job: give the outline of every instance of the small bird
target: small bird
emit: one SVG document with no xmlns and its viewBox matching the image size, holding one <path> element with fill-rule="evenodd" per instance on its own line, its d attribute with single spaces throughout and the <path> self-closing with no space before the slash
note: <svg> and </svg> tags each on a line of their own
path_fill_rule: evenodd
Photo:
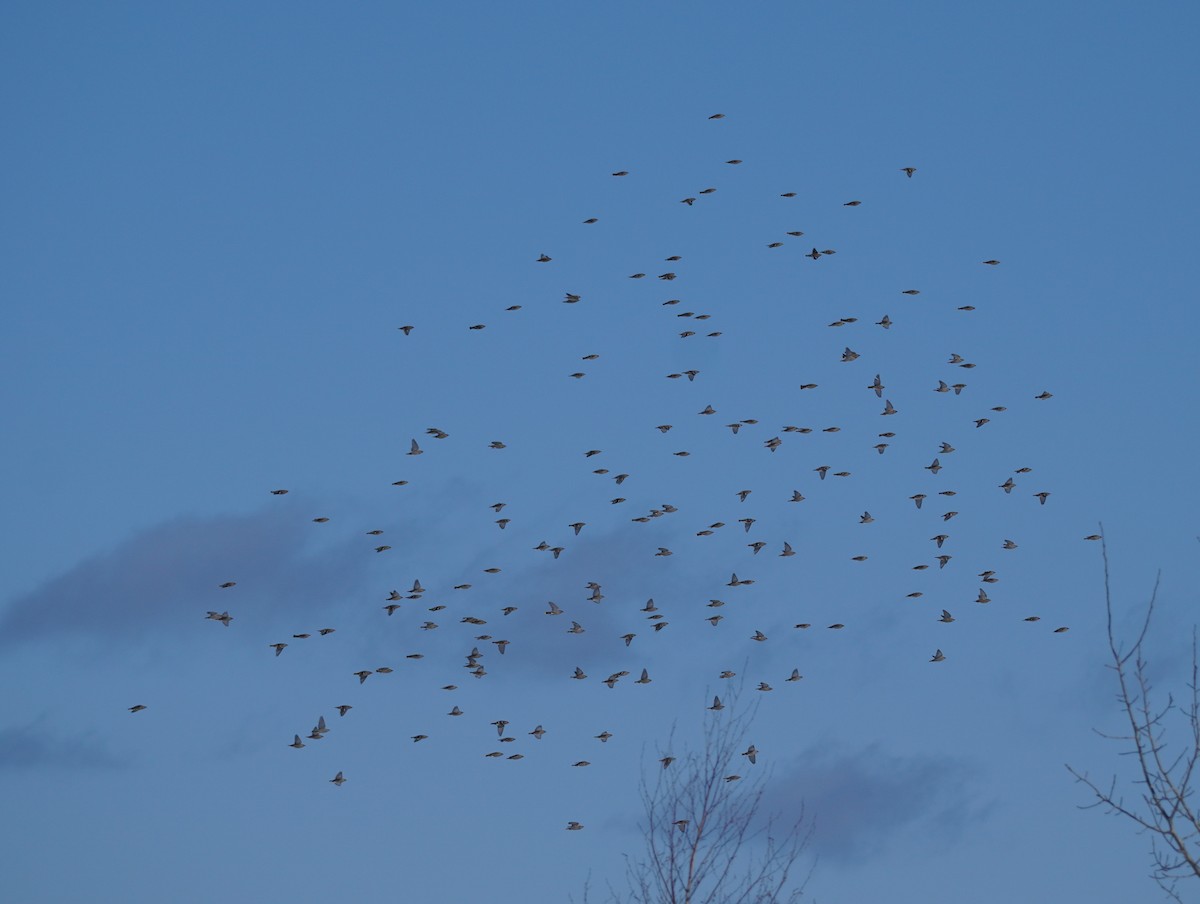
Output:
<svg viewBox="0 0 1200 904">
<path fill-rule="evenodd" d="M 290 491 L 286 489 L 278 489 L 270 491 L 272 495 L 284 495 Z"/>
<path fill-rule="evenodd" d="M 917 171 L 915 167 L 905 167 L 900 170 L 905 173 L 908 178 L 912 178 L 913 174 Z"/>
<path fill-rule="evenodd" d="M 931 464 L 925 467 L 925 469 L 929 470 L 933 473 L 936 474 L 940 471 L 942 467 L 938 458 L 935 458 Z"/>
<path fill-rule="evenodd" d="M 290 744 L 286 746 L 289 746 L 298 749 L 302 748 L 306 746 L 303 742 L 298 734 L 294 735 L 294 741 Z"/>
<path fill-rule="evenodd" d="M 784 541 L 783 547 L 783 551 L 778 554 L 782 557 L 787 557 L 794 556 L 795 552 L 788 541 Z"/>
<path fill-rule="evenodd" d="M 410 451 L 405 454 L 412 455 L 419 455 L 423 453 L 415 439 L 414 438 L 411 443 Z"/>
<path fill-rule="evenodd" d="M 843 206 L 859 206 L 862 202 L 858 200 L 853 200 L 849 202 L 845 202 Z"/>
<path fill-rule="evenodd" d="M 651 683 L 652 679 L 649 677 L 647 668 L 643 668 L 641 672 L 641 676 L 633 683 L 642 684 L 646 684 Z"/>
<path fill-rule="evenodd" d="M 138 704 L 128 708 L 129 713 L 136 713 L 147 709 L 146 705 Z"/>
<path fill-rule="evenodd" d="M 910 500 L 914 501 L 917 508 L 920 509 L 922 505 L 923 500 L 926 498 L 926 494 L 919 493 L 912 496 L 908 497 Z"/>
<path fill-rule="evenodd" d="M 864 511 L 860 518 L 860 522 L 858 523 L 865 524 L 872 523 L 875 519 L 871 516 L 869 512 Z"/>
<path fill-rule="evenodd" d="M 1063 633 L 1068 632 L 1069 628 L 1065 626 L 1054 629 L 1053 633 Z"/>
<path fill-rule="evenodd" d="M 344 717 L 349 710 L 353 708 L 352 705 L 340 705 L 335 707 L 338 711 L 340 717 Z"/>
<path fill-rule="evenodd" d="M 955 621 L 955 619 L 947 610 L 943 609 L 939 622 L 944 623 L 951 623 Z"/>
<path fill-rule="evenodd" d="M 543 253 L 537 258 L 537 262 L 549 262 L 553 259 L 547 255 Z"/>
<path fill-rule="evenodd" d="M 367 679 L 373 672 L 370 670 L 363 670 L 353 673 L 360 679 L 360 685 L 364 683 Z"/>
<path fill-rule="evenodd" d="M 707 709 L 714 711 L 719 711 L 724 709 L 724 704 L 720 701 L 719 696 L 714 696 L 712 705 Z"/>
<path fill-rule="evenodd" d="M 539 723 L 534 730 L 527 733 L 535 737 L 535 739 L 539 740 L 543 737 L 546 732 L 544 728 Z"/>
<path fill-rule="evenodd" d="M 412 325 L 405 325 L 397 328 L 403 332 L 407 337 L 415 327 Z"/>
<path fill-rule="evenodd" d="M 848 347 L 846 347 L 842 355 L 841 360 L 844 363 L 852 362 L 861 356 Z"/>
<path fill-rule="evenodd" d="M 1050 494 L 1049 492 L 1041 492 L 1033 494 L 1036 498 L 1038 498 L 1041 505 L 1045 504 L 1046 500 Z"/>
<path fill-rule="evenodd" d="M 605 743 L 613 736 L 611 732 L 603 731 L 603 732 L 593 737 L 600 740 L 603 743 Z"/>
<path fill-rule="evenodd" d="M 334 778 L 330 779 L 329 781 L 339 787 L 347 780 L 344 777 L 343 772 L 339 771 Z"/>
<path fill-rule="evenodd" d="M 1052 398 L 1052 393 L 1047 391 L 1043 391 L 1042 393 L 1034 397 L 1035 399 L 1040 400 L 1044 400 Z"/>
<path fill-rule="evenodd" d="M 793 669 L 791 675 L 785 680 L 791 682 L 795 682 L 801 680 L 803 676 L 800 674 L 798 669 Z"/>
<path fill-rule="evenodd" d="M 1017 485 L 1010 476 L 1003 484 L 999 485 L 999 488 L 1003 489 L 1006 494 L 1010 494 L 1012 489 Z"/>
<path fill-rule="evenodd" d="M 582 823 L 575 821 L 570 821 L 566 827 L 566 830 L 571 831 L 577 831 L 581 830 L 585 827 Z"/>
<path fill-rule="evenodd" d="M 268 645 L 275 650 L 275 654 L 277 658 L 288 645 L 287 643 L 276 643 Z"/>
<path fill-rule="evenodd" d="M 1003 543 L 1003 549 L 1014 549 L 1019 546 L 1013 541 L 1009 539 L 1005 539 Z"/>
<path fill-rule="evenodd" d="M 758 751 L 755 745 L 751 744 L 746 751 L 745 751 L 740 755 L 747 757 L 751 764 L 756 764 Z"/>
<path fill-rule="evenodd" d="M 929 662 L 941 662 L 945 660 L 945 657 L 942 651 L 938 648 L 933 656 Z"/>
</svg>

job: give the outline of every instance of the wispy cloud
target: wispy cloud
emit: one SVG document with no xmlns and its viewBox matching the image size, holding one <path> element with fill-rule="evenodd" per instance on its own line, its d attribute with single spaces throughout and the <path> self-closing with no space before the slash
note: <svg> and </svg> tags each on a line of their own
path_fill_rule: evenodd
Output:
<svg viewBox="0 0 1200 904">
<path fill-rule="evenodd" d="M 308 612 L 344 598 L 348 591 L 362 585 L 373 563 L 360 539 L 317 543 L 311 524 L 277 510 L 240 516 L 181 518 L 132 535 L 105 554 L 86 559 L 36 589 L 11 601 L 0 619 L 0 647 L 48 638 L 74 636 L 135 641 L 148 631 L 201 618 L 207 610 L 230 610 L 236 617 L 270 621 L 282 613 Z M 235 579 L 238 587 L 221 591 L 219 583 Z"/>
<path fill-rule="evenodd" d="M 808 749 L 783 768 L 770 784 L 770 798 L 777 813 L 788 815 L 804 811 L 814 822 L 813 846 L 821 858 L 837 861 L 860 860 L 880 851 L 905 830 L 919 827 L 925 833 L 950 834 L 965 821 L 977 816 L 982 807 L 971 799 L 971 786 L 976 771 L 962 761 L 934 755 L 901 756 L 872 745 L 855 753 L 819 748 Z"/>
<path fill-rule="evenodd" d="M 87 736 L 79 737 L 67 737 L 58 735 L 35 722 L 21 727 L 0 728 L 0 771 L 54 768 L 117 768 L 120 763 L 98 743 Z"/>
</svg>

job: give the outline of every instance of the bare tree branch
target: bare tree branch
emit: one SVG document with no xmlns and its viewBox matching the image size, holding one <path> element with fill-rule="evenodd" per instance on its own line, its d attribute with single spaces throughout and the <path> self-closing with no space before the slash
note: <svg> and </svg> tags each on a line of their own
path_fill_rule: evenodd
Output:
<svg viewBox="0 0 1200 904">
<path fill-rule="evenodd" d="M 1139 788 L 1137 803 L 1127 803 L 1119 791 L 1115 775 L 1107 786 L 1098 784 L 1086 773 L 1067 766 L 1072 775 L 1091 791 L 1096 800 L 1082 808 L 1100 807 L 1129 820 L 1150 837 L 1152 864 L 1151 877 L 1173 900 L 1180 900 L 1177 890 L 1178 882 L 1189 877 L 1200 879 L 1200 813 L 1192 805 L 1197 787 L 1192 783 L 1200 756 L 1200 675 L 1196 633 L 1193 628 L 1190 697 L 1186 705 L 1179 704 L 1169 692 L 1163 705 L 1155 703 L 1144 647 L 1155 608 L 1161 575 L 1156 578 L 1136 640 L 1125 649 L 1115 629 L 1108 554 L 1101 524 L 1107 633 L 1111 660 L 1109 667 L 1115 673 L 1118 687 L 1117 700 L 1128 725 L 1129 735 L 1097 734 L 1130 745 L 1121 754 L 1135 757 L 1139 778 L 1132 783 Z M 1187 728 L 1188 740 L 1174 752 L 1168 743 L 1168 727 L 1183 724 Z"/>
<path fill-rule="evenodd" d="M 778 821 L 762 812 L 767 774 L 763 766 L 751 764 L 741 749 L 749 734 L 757 707 L 739 708 L 737 693 L 727 697 L 725 709 L 707 715 L 701 749 L 683 752 L 665 766 L 661 760 L 647 767 L 654 778 L 643 776 L 639 787 L 644 810 L 642 826 L 646 849 L 641 857 L 626 856 L 626 890 L 621 894 L 609 888 L 612 904 L 793 904 L 801 899 L 811 869 L 800 879 L 795 874 L 809 844 L 811 828 L 802 811 Z M 754 772 L 756 777 L 746 780 L 738 772 Z M 665 757 L 676 743 L 672 732 Z"/>
</svg>

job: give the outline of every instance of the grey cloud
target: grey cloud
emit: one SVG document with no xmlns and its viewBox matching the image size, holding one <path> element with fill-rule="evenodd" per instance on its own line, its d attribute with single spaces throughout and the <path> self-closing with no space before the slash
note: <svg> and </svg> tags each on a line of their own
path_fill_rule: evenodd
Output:
<svg viewBox="0 0 1200 904">
<path fill-rule="evenodd" d="M 971 787 L 977 771 L 962 761 L 940 756 L 901 756 L 872 745 L 854 754 L 816 747 L 799 755 L 772 780 L 769 791 L 777 811 L 787 817 L 803 810 L 814 822 L 813 846 L 820 857 L 836 861 L 860 861 L 879 851 L 904 831 L 918 828 L 924 833 L 950 835 L 968 819 L 977 818 L 982 807 L 971 799 Z"/>
<path fill-rule="evenodd" d="M 361 538 L 330 543 L 331 535 L 316 539 L 308 520 L 279 509 L 240 516 L 180 518 L 132 535 L 107 553 L 84 560 L 38 588 L 11 601 L 0 618 L 0 647 L 35 640 L 75 636 L 134 641 L 149 630 L 203 618 L 205 611 L 229 609 L 235 616 L 270 621 L 284 613 L 306 613 L 344 598 L 349 590 L 362 584 L 373 563 Z M 217 585 L 226 580 L 237 580 L 238 587 L 222 591 Z"/>
<path fill-rule="evenodd" d="M 102 747 L 88 737 L 62 737 L 37 724 L 33 723 L 22 727 L 0 728 L 0 770 L 14 771 L 19 770 L 53 768 L 115 768 L 120 764 Z"/>
</svg>

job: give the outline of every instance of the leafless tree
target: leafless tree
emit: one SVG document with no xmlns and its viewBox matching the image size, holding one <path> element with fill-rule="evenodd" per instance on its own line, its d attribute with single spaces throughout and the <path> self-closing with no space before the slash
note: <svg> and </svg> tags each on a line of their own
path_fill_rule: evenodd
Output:
<svg viewBox="0 0 1200 904">
<path fill-rule="evenodd" d="M 707 713 L 701 748 L 672 757 L 669 750 L 648 768 L 654 777 L 643 775 L 640 786 L 644 815 L 640 824 L 646 847 L 639 856 L 626 855 L 626 891 L 609 890 L 612 904 L 774 904 L 799 901 L 811 869 L 797 876 L 812 832 L 803 812 L 790 814 L 779 820 L 763 811 L 767 766 L 750 762 L 748 739 L 756 706 L 739 711 L 736 693 L 726 698 L 724 710 Z M 675 744 L 673 732 L 668 746 Z"/>
<path fill-rule="evenodd" d="M 1181 702 L 1168 692 L 1165 699 L 1154 693 L 1144 649 L 1160 585 L 1157 578 L 1135 640 L 1128 647 L 1116 636 L 1107 551 L 1102 539 L 1107 630 L 1111 659 L 1109 666 L 1116 674 L 1118 688 L 1117 699 L 1123 712 L 1128 733 L 1099 735 L 1129 745 L 1121 754 L 1135 758 L 1137 794 L 1127 801 L 1115 776 L 1107 784 L 1094 782 L 1087 774 L 1067 766 L 1076 779 L 1086 785 L 1097 799 L 1084 808 L 1099 807 L 1133 821 L 1150 839 L 1153 867 L 1150 876 L 1175 900 L 1180 900 L 1176 890 L 1179 882 L 1190 877 L 1200 878 L 1200 814 L 1194 801 L 1200 779 L 1200 699 L 1196 634 L 1193 628 L 1191 678 Z M 1177 729 L 1174 743 L 1168 743 L 1168 727 Z"/>
</svg>

